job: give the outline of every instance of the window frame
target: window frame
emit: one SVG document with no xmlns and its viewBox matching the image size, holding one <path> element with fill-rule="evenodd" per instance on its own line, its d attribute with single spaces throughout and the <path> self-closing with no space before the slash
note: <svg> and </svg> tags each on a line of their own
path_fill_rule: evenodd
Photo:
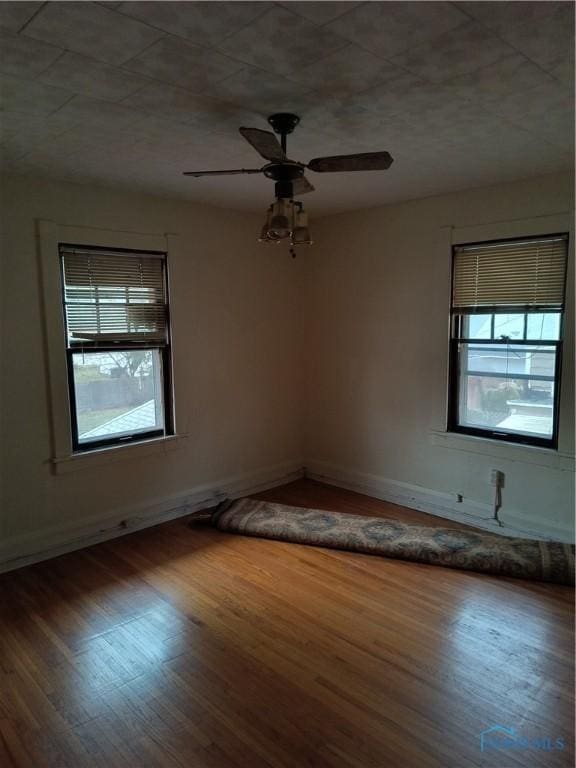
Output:
<svg viewBox="0 0 576 768">
<path fill-rule="evenodd" d="M 57 476 L 152 456 L 165 460 L 174 452 L 184 448 L 190 436 L 190 412 L 186 407 L 178 408 L 178 402 L 185 403 L 190 389 L 186 384 L 188 374 L 186 364 L 174 351 L 180 343 L 185 350 L 189 349 L 184 308 L 188 306 L 190 290 L 188 285 L 190 253 L 181 235 L 176 232 L 119 230 L 103 226 L 90 226 L 36 217 L 33 225 L 36 234 L 44 360 L 46 375 L 44 382 L 48 407 L 48 423 L 49 445 L 46 462 L 50 472 Z M 79 453 L 73 452 L 71 438 L 67 370 L 64 340 L 65 329 L 62 308 L 62 292 L 58 246 L 60 242 L 88 242 L 106 248 L 163 252 L 167 254 L 169 265 L 168 279 L 170 288 L 172 409 L 173 434 L 136 443 L 105 447 Z"/>
<path fill-rule="evenodd" d="M 173 380 L 172 369 L 168 251 L 127 248 L 66 242 L 58 242 L 59 269 L 61 288 L 61 307 L 64 332 L 64 345 L 66 357 L 70 435 L 73 454 L 79 455 L 103 449 L 146 442 L 154 439 L 174 436 Z M 64 275 L 64 250 L 73 248 L 94 252 L 112 252 L 120 254 L 139 254 L 163 257 L 163 277 L 166 300 L 166 340 L 164 344 L 158 343 L 121 340 L 106 343 L 98 342 L 88 342 L 70 346 L 67 337 L 66 305 Z M 121 435 L 81 442 L 79 433 L 73 363 L 73 356 L 79 352 L 116 352 L 136 349 L 144 352 L 156 350 L 160 351 L 161 369 L 161 382 L 164 428 L 134 433 L 130 435 Z"/>
<path fill-rule="evenodd" d="M 527 318 L 529 314 L 546 314 L 545 308 L 537 307 L 529 311 L 520 307 L 503 307 L 500 312 L 495 312 L 485 307 L 478 307 L 477 311 L 463 311 L 455 310 L 452 305 L 454 286 L 454 268 L 457 249 L 467 246 L 475 246 L 537 240 L 559 237 L 566 238 L 566 251 L 569 255 L 570 234 L 568 231 L 522 236 L 453 243 L 451 249 L 450 337 L 449 342 L 447 432 L 460 434 L 500 441 L 500 442 L 558 450 L 559 438 L 562 368 L 566 307 L 566 295 L 569 258 L 566 259 L 564 278 L 564 295 L 562 308 L 554 311 L 560 314 L 558 340 L 526 340 Z M 499 346 L 509 346 L 511 342 L 507 340 L 466 338 L 461 334 L 465 317 L 476 314 L 492 315 L 491 328 L 496 314 L 524 314 L 524 339 L 514 339 L 513 345 L 549 346 L 555 349 L 552 433 L 551 437 L 539 437 L 535 435 L 527 435 L 512 431 L 506 431 L 460 424 L 459 420 L 460 400 L 459 393 L 461 362 L 460 346 L 464 344 Z"/>
</svg>

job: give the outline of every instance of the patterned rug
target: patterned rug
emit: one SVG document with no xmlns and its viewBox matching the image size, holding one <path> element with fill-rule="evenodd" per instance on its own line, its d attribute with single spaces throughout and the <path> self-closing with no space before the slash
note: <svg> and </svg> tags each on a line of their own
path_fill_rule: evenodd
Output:
<svg viewBox="0 0 576 768">
<path fill-rule="evenodd" d="M 303 508 L 249 499 L 223 502 L 212 514 L 211 523 L 221 531 L 352 551 L 430 564 L 494 574 L 503 576 L 574 585 L 574 546 L 566 544 L 505 537 L 472 529 L 468 530 L 421 526 L 367 516 Z"/>
</svg>

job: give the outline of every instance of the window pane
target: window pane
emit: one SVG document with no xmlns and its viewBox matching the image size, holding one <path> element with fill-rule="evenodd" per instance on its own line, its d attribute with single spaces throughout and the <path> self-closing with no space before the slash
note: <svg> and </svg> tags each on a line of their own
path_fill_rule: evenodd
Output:
<svg viewBox="0 0 576 768">
<path fill-rule="evenodd" d="M 527 339 L 532 340 L 558 340 L 560 336 L 560 313 L 529 313 L 527 317 Z"/>
<path fill-rule="evenodd" d="M 517 374 L 524 376 L 537 375 L 543 375 L 553 378 L 555 362 L 555 347 L 526 345 L 491 345 L 490 343 L 479 345 L 471 344 L 462 346 L 466 349 L 467 360 L 463 362 L 468 371 L 487 374 L 510 376 Z"/>
<path fill-rule="evenodd" d="M 464 338 L 479 339 L 491 339 L 491 326 L 492 314 L 472 314 L 464 316 L 464 325 L 463 334 Z"/>
<path fill-rule="evenodd" d="M 500 339 L 506 337 L 513 339 L 524 339 L 524 314 L 495 314 L 494 319 L 494 339 Z"/>
<path fill-rule="evenodd" d="M 461 344 L 460 349 L 459 411 L 459 425 L 541 437 L 551 437 L 553 433 L 554 393 L 554 379 L 556 352 L 554 347 L 530 345 L 491 346 L 487 344 Z"/>
<path fill-rule="evenodd" d="M 164 429 L 161 362 L 160 350 L 138 350 L 103 352 L 74 352 L 73 359 L 74 392 L 78 426 L 78 441 L 80 445 L 105 440 Z"/>
</svg>

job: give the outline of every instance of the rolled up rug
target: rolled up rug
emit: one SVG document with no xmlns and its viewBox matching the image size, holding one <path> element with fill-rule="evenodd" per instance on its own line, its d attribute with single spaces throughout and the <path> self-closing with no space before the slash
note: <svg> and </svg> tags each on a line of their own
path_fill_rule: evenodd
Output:
<svg viewBox="0 0 576 768">
<path fill-rule="evenodd" d="M 482 531 L 414 525 L 398 521 L 345 513 L 296 507 L 246 498 L 222 503 L 211 513 L 211 524 L 221 531 L 356 552 L 510 577 L 550 582 L 573 586 L 575 565 L 574 546 L 557 542 L 512 538 Z"/>
</svg>

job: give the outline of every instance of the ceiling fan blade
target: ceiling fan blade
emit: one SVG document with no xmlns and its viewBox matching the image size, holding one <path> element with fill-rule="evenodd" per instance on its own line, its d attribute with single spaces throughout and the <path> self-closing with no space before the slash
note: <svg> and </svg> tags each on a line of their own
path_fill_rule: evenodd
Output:
<svg viewBox="0 0 576 768">
<path fill-rule="evenodd" d="M 356 171 L 385 170 L 389 168 L 394 160 L 388 152 L 376 152 L 374 153 L 365 153 L 317 158 L 311 160 L 307 167 L 316 172 L 333 172 Z"/>
<path fill-rule="evenodd" d="M 309 182 L 305 176 L 298 178 L 293 181 L 293 193 L 295 196 L 305 194 L 314 191 L 315 187 Z"/>
<path fill-rule="evenodd" d="M 196 177 L 209 176 L 234 175 L 245 174 L 257 174 L 262 173 L 262 169 L 235 169 L 231 170 L 223 170 L 203 171 L 183 172 L 183 175 Z"/>
<path fill-rule="evenodd" d="M 254 148 L 261 156 L 270 161 L 283 161 L 287 159 L 283 150 L 275 135 L 271 132 L 255 128 L 241 127 L 239 130 L 241 134 Z"/>
</svg>

